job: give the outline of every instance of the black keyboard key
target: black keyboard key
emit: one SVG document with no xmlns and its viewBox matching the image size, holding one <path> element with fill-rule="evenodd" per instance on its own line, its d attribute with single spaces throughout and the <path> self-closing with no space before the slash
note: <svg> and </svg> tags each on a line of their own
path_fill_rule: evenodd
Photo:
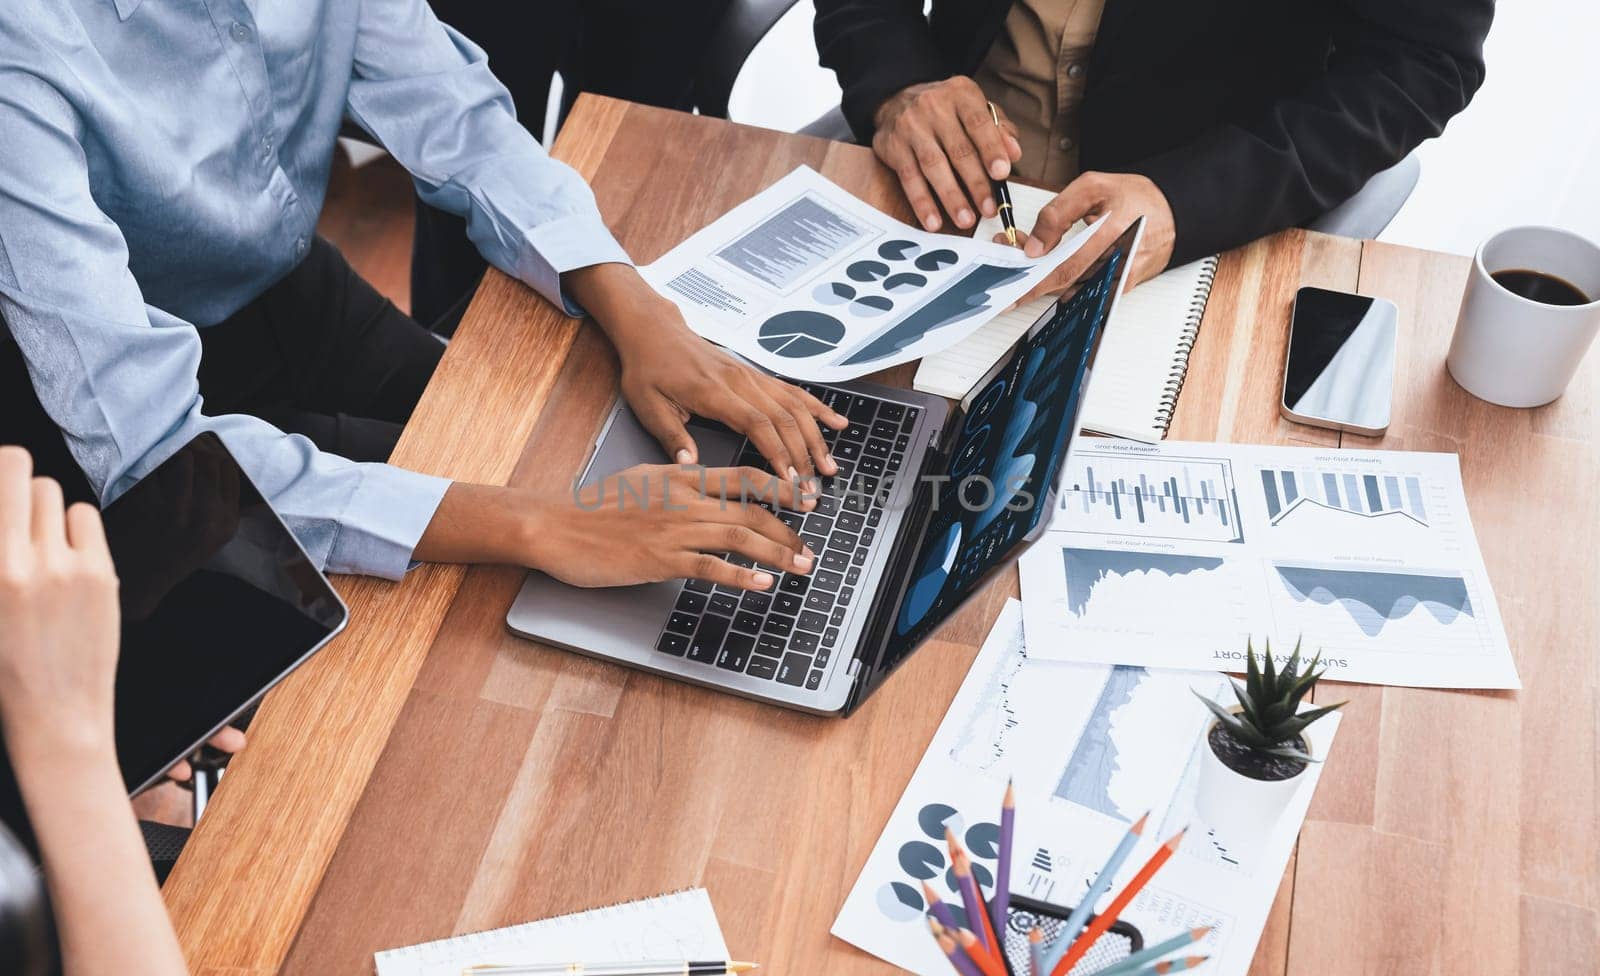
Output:
<svg viewBox="0 0 1600 976">
<path fill-rule="evenodd" d="M 874 507 L 871 511 L 867 513 L 866 520 L 867 526 L 874 528 L 879 527 L 883 512 L 882 508 Z"/>
<path fill-rule="evenodd" d="M 768 655 L 775 658 L 781 658 L 787 643 L 784 638 L 770 634 L 762 634 L 757 639 L 757 653 Z"/>
<path fill-rule="evenodd" d="M 799 594 L 787 593 L 778 593 L 774 600 L 773 609 L 777 612 L 793 616 L 799 612 L 802 606 L 802 598 Z"/>
<path fill-rule="evenodd" d="M 848 556 L 841 552 L 826 550 L 820 556 L 820 567 L 816 572 L 819 576 L 821 572 L 828 570 L 839 571 L 848 567 Z"/>
<path fill-rule="evenodd" d="M 842 506 L 843 512 L 864 515 L 871 510 L 873 506 L 872 499 L 865 493 L 858 491 L 852 491 L 843 500 Z"/>
<path fill-rule="evenodd" d="M 750 661 L 745 673 L 757 678 L 769 680 L 775 677 L 779 664 L 778 659 L 759 656 L 753 656 Z"/>
<path fill-rule="evenodd" d="M 698 619 L 695 615 L 676 612 L 671 612 L 666 627 L 667 631 L 682 634 L 693 634 L 698 624 Z"/>
<path fill-rule="evenodd" d="M 833 608 L 835 601 L 834 594 L 815 589 L 806 595 L 805 605 L 808 612 L 817 612 L 819 618 Z M 807 628 L 820 632 L 826 620 L 819 619 L 815 627 Z M 806 626 L 803 614 L 801 627 Z"/>
<path fill-rule="evenodd" d="M 875 539 L 876 531 L 869 528 L 862 531 L 859 537 L 859 544 L 863 547 L 870 547 Z"/>
<path fill-rule="evenodd" d="M 714 588 L 715 593 L 733 598 L 735 602 L 742 597 L 746 590 L 740 587 L 732 586 L 725 584 L 717 584 Z M 714 601 L 711 605 L 715 607 Z"/>
<path fill-rule="evenodd" d="M 917 410 L 913 409 L 908 411 L 906 416 L 902 422 L 902 431 L 909 434 L 915 426 L 919 415 Z"/>
<path fill-rule="evenodd" d="M 907 409 L 904 404 L 884 401 L 880 405 L 878 414 L 880 418 L 898 422 L 905 416 Z"/>
<path fill-rule="evenodd" d="M 853 423 L 843 431 L 841 435 L 843 439 L 859 443 L 864 442 L 869 435 L 869 428 L 866 424 L 858 423 Z"/>
<path fill-rule="evenodd" d="M 691 640 L 687 655 L 688 659 L 704 663 L 713 663 L 727 633 L 730 622 L 729 618 L 712 614 L 708 614 L 701 618 L 700 626 Z"/>
<path fill-rule="evenodd" d="M 830 626 L 824 630 L 822 637 L 821 643 L 824 648 L 832 648 L 836 643 L 840 633 L 839 628 Z M 826 662 L 818 662 L 820 666 Z"/>
<path fill-rule="evenodd" d="M 861 475 L 856 479 L 855 484 L 860 495 L 870 500 L 877 497 L 881 486 L 879 478 L 869 475 Z"/>
<path fill-rule="evenodd" d="M 740 611 L 735 617 L 732 625 L 734 630 L 752 634 L 757 633 L 761 630 L 763 618 L 761 614 L 754 613 L 747 611 Z"/>
<path fill-rule="evenodd" d="M 865 474 L 875 476 L 885 474 L 885 462 L 881 459 L 874 457 L 862 457 L 859 463 L 859 470 Z"/>
<path fill-rule="evenodd" d="M 829 624 L 834 627 L 838 627 L 842 625 L 846 614 L 846 609 L 841 606 L 836 606 L 829 616 Z"/>
<path fill-rule="evenodd" d="M 806 533 L 802 533 L 801 538 L 803 543 L 810 548 L 813 553 L 818 553 L 825 549 L 827 544 L 825 536 Z"/>
<path fill-rule="evenodd" d="M 706 609 L 706 596 L 692 592 L 682 592 L 676 602 L 675 609 L 683 613 L 697 616 Z"/>
<path fill-rule="evenodd" d="M 910 440 L 909 435 L 901 434 L 896 437 L 894 441 L 895 451 L 898 453 L 903 453 L 909 448 Z"/>
<path fill-rule="evenodd" d="M 858 539 L 856 535 L 845 532 L 836 531 L 829 538 L 827 547 L 847 551 L 851 551 L 857 548 Z"/>
<path fill-rule="evenodd" d="M 771 605 L 773 599 L 769 594 L 757 591 L 747 591 L 740 601 L 741 608 L 753 613 L 764 614 Z"/>
<path fill-rule="evenodd" d="M 779 585 L 781 592 L 795 594 L 804 594 L 810 586 L 808 577 L 791 573 L 784 576 Z"/>
<path fill-rule="evenodd" d="M 825 668 L 831 659 L 831 650 L 824 645 L 816 654 L 813 661 L 813 665 L 818 668 Z"/>
<path fill-rule="evenodd" d="M 865 520 L 860 514 L 847 512 L 840 515 L 836 522 L 836 527 L 840 530 L 852 533 L 858 533 L 864 528 Z"/>
<path fill-rule="evenodd" d="M 836 495 L 831 493 L 818 496 L 817 503 L 812 515 L 823 515 L 831 517 L 837 513 L 838 507 L 838 499 Z"/>
<path fill-rule="evenodd" d="M 665 633 L 658 640 L 656 647 L 658 651 L 674 656 L 683 656 L 688 649 L 689 637 L 680 634 Z"/>
<path fill-rule="evenodd" d="M 845 580 L 846 585 L 854 586 L 858 584 L 861 571 L 859 567 L 851 566 L 845 575 Z"/>
<path fill-rule="evenodd" d="M 726 561 L 732 565 L 744 568 L 750 568 L 754 566 L 754 560 L 742 555 L 734 553 L 725 557 Z"/>
<path fill-rule="evenodd" d="M 693 579 L 686 581 L 684 589 L 691 592 L 700 593 L 710 593 L 713 589 L 714 584 L 704 580 Z"/>
<path fill-rule="evenodd" d="M 861 446 L 856 443 L 843 440 L 831 451 L 836 460 L 854 462 L 861 456 Z"/>
<path fill-rule="evenodd" d="M 863 456 L 887 459 L 893 452 L 893 447 L 891 441 L 874 437 L 867 441 L 863 449 Z"/>
<path fill-rule="evenodd" d="M 802 612 L 798 620 L 798 626 L 800 630 L 810 632 L 814 634 L 819 634 L 826 628 L 828 621 L 825 610 L 821 612 L 809 609 Z M 829 610 L 831 609 L 831 598 Z"/>
<path fill-rule="evenodd" d="M 722 615 L 732 616 L 738 609 L 739 600 L 740 599 L 722 592 L 720 586 L 718 591 L 711 596 L 709 602 L 709 610 Z"/>
<path fill-rule="evenodd" d="M 888 469 L 891 473 L 898 472 L 904 467 L 905 458 L 903 453 L 895 452 L 888 460 L 887 465 Z"/>
<path fill-rule="evenodd" d="M 857 566 L 863 565 L 865 563 L 868 550 L 864 549 L 857 549 L 852 555 L 852 563 Z"/>
<path fill-rule="evenodd" d="M 898 419 L 892 421 L 884 418 L 880 413 L 880 417 L 871 427 L 870 433 L 871 437 L 891 440 L 899 434 L 899 426 Z"/>
<path fill-rule="evenodd" d="M 824 673 L 822 670 L 813 670 L 807 678 L 805 686 L 806 690 L 815 690 L 819 689 Z"/>
<path fill-rule="evenodd" d="M 798 631 L 791 636 L 788 648 L 809 655 L 814 653 L 818 645 L 818 636 L 813 633 Z"/>
<path fill-rule="evenodd" d="M 741 672 L 745 669 L 755 645 L 755 637 L 735 633 L 728 636 L 722 648 L 716 663 L 719 668 Z"/>
<path fill-rule="evenodd" d="M 797 687 L 801 686 L 804 682 L 810 666 L 810 658 L 804 655 L 796 653 L 790 653 L 785 655 L 778 669 L 777 680 L 781 683 Z"/>
<path fill-rule="evenodd" d="M 799 530 L 804 521 L 804 517 L 801 513 L 785 510 L 777 513 L 777 518 L 781 521 L 789 528 L 793 530 Z"/>
<path fill-rule="evenodd" d="M 837 484 L 844 486 L 848 485 L 854 473 L 854 465 L 851 461 L 839 458 L 835 454 L 835 459 L 838 471 L 832 480 Z"/>
<path fill-rule="evenodd" d="M 777 614 L 773 614 L 766 618 L 763 629 L 767 633 L 786 638 L 792 632 L 795 621 L 793 617 Z"/>
<path fill-rule="evenodd" d="M 876 413 L 877 407 L 877 402 L 861 395 L 853 395 L 848 406 L 844 411 L 850 420 L 862 423 L 870 423 Z"/>
<path fill-rule="evenodd" d="M 814 511 L 804 520 L 803 531 L 807 533 L 819 533 L 825 535 L 832 530 L 833 519 Z"/>
<path fill-rule="evenodd" d="M 823 569 L 817 569 L 813 575 L 813 585 L 808 597 L 822 591 L 829 593 L 837 591 L 844 578 L 840 573 Z"/>
<path fill-rule="evenodd" d="M 841 590 L 837 597 L 838 605 L 848 607 L 854 595 L 854 589 L 847 586 Z"/>
</svg>

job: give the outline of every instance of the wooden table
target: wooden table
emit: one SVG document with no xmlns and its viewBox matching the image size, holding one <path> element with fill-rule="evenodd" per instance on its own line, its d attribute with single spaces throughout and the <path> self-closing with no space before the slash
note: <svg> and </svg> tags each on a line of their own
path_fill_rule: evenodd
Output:
<svg viewBox="0 0 1600 976">
<path fill-rule="evenodd" d="M 1014 571 L 972 602 L 849 721 L 813 718 L 724 696 L 509 637 L 502 621 L 523 576 L 517 569 L 427 566 L 398 584 L 341 579 L 354 619 L 346 635 L 271 694 L 165 891 L 187 953 L 198 974 L 369 974 L 373 950 L 699 885 L 709 887 L 731 948 L 777 974 L 868 974 L 890 969 L 827 931 L 1000 605 L 1017 588 Z M 1255 962 L 1254 973 L 1590 973 L 1599 969 L 1600 829 L 1596 825 L 1600 455 L 1596 440 L 1597 356 L 1565 399 L 1536 411 L 1502 410 L 1466 396 L 1442 366 L 1468 263 L 1463 258 L 1291 231 L 1224 256 L 1172 432 L 1173 438 L 1337 445 L 1340 435 L 1285 423 L 1276 404 L 1291 294 L 1305 282 L 1390 297 L 1402 310 L 1395 424 L 1384 439 L 1343 438 L 1350 446 L 1455 451 L 1525 687 L 1519 695 L 1344 686 L 1326 692 L 1352 701 Z M 398 448 L 400 464 L 464 480 L 565 487 L 614 394 L 615 360 L 594 326 L 572 323 L 515 281 L 490 274 Z M 895 184 L 865 149 L 584 97 L 563 130 L 555 151 L 594 184 L 603 214 L 636 259 L 648 260 L 803 162 L 901 219 L 910 216 Z"/>
</svg>

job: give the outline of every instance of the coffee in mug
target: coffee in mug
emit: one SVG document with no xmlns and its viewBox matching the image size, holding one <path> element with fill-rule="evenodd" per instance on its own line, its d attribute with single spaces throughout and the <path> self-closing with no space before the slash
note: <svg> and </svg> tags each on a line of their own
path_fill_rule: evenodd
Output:
<svg viewBox="0 0 1600 976">
<path fill-rule="evenodd" d="M 1492 236 L 1476 251 L 1447 362 L 1449 372 L 1464 389 L 1480 398 L 1503 406 L 1530 407 L 1546 404 L 1563 394 L 1600 329 L 1600 246 L 1572 232 L 1555 228 L 1531 226 L 1508 229 Z"/>
</svg>

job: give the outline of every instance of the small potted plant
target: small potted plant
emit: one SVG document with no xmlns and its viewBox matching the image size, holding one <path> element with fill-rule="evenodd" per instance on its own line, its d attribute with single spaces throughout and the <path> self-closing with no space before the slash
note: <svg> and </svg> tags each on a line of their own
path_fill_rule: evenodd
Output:
<svg viewBox="0 0 1600 976">
<path fill-rule="evenodd" d="M 1317 671 L 1320 653 L 1302 669 L 1299 642 L 1281 671 L 1276 670 L 1269 641 L 1259 665 L 1252 646 L 1247 643 L 1247 674 L 1245 684 L 1229 678 L 1238 704 L 1228 708 L 1196 693 L 1216 717 L 1206 733 L 1196 794 L 1196 812 L 1211 827 L 1218 843 L 1240 856 L 1269 834 L 1311 763 L 1316 762 L 1304 733 L 1309 724 L 1343 706 L 1344 702 L 1301 711 L 1299 706 L 1325 672 Z"/>
</svg>

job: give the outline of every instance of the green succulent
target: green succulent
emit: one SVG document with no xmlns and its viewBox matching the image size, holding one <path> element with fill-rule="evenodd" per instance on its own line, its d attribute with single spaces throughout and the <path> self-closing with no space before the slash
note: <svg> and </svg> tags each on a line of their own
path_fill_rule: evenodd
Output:
<svg viewBox="0 0 1600 976">
<path fill-rule="evenodd" d="M 1229 733 L 1242 745 L 1267 754 L 1306 761 L 1316 761 L 1297 746 L 1298 737 L 1311 723 L 1346 704 L 1342 702 L 1300 713 L 1299 705 L 1326 671 L 1317 671 L 1320 652 L 1301 670 L 1301 646 L 1299 641 L 1280 674 L 1275 671 L 1269 640 L 1259 666 L 1251 643 L 1247 642 L 1247 678 L 1244 684 L 1229 678 L 1241 710 L 1237 713 L 1195 692 Z"/>
</svg>

